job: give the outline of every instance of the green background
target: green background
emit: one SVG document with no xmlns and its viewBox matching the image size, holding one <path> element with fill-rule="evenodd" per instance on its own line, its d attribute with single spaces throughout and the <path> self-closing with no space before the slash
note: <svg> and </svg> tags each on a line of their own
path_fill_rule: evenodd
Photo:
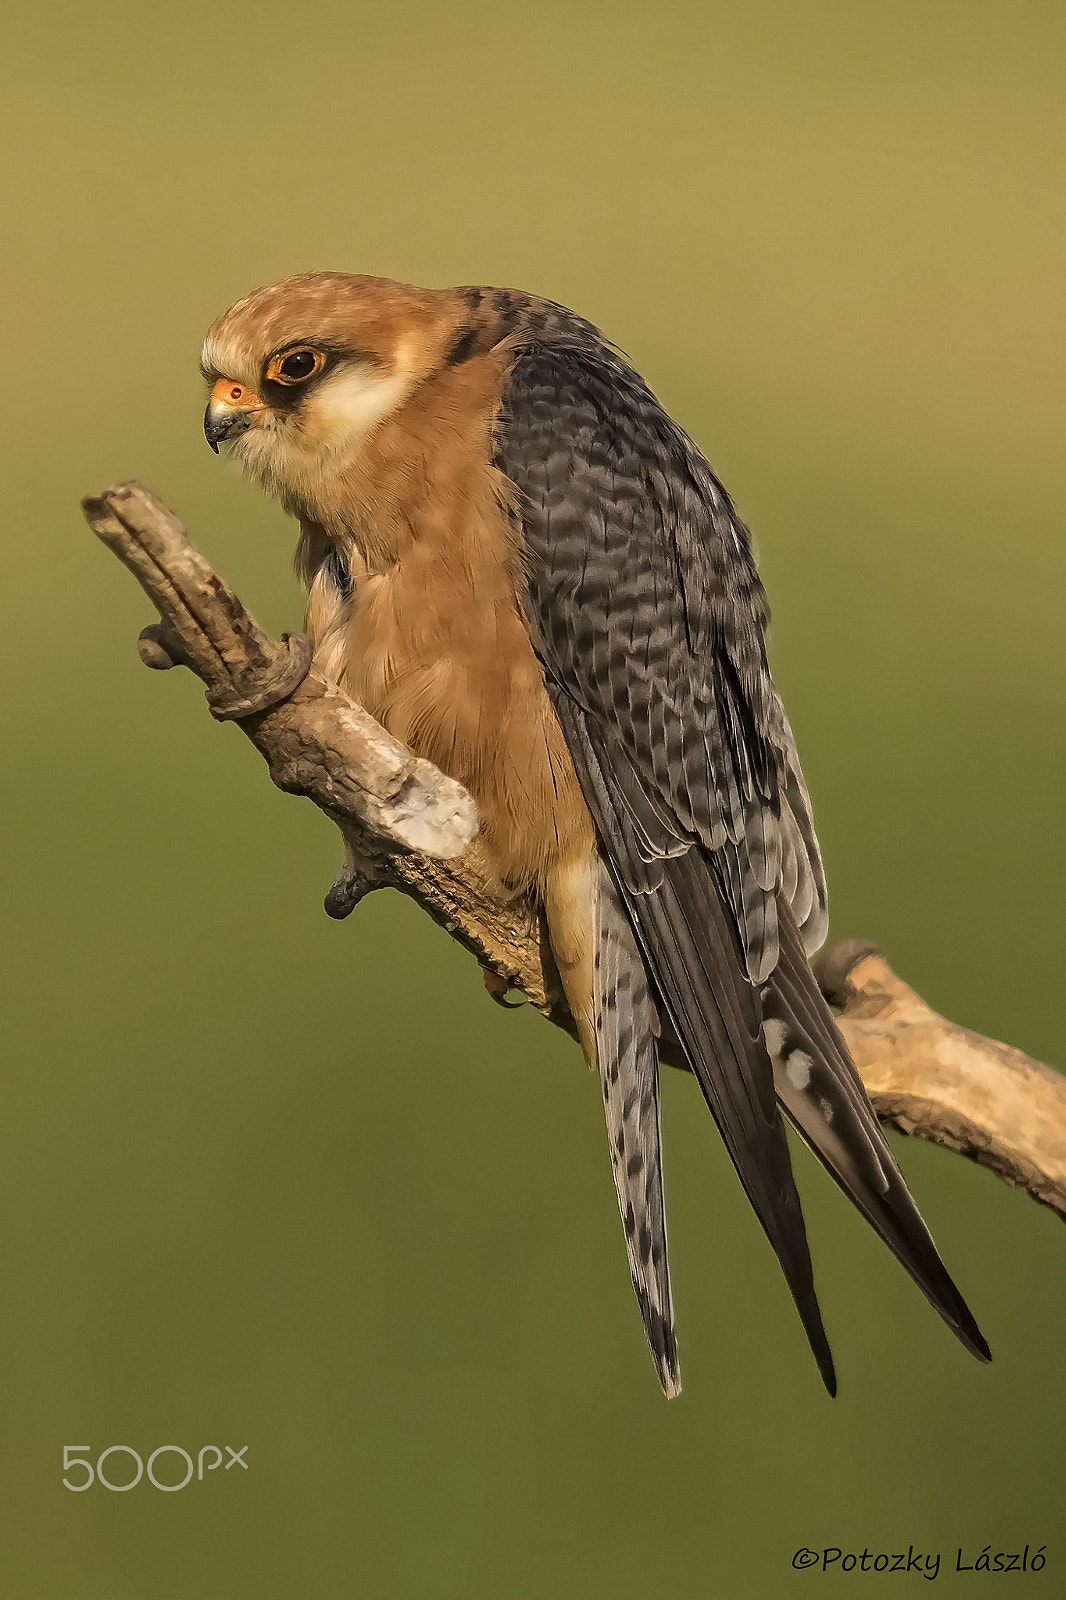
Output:
<svg viewBox="0 0 1066 1600">
<path fill-rule="evenodd" d="M 278 794 L 242 736 L 210 722 L 192 678 L 143 672 L 133 643 L 151 608 L 79 518 L 79 496 L 135 475 L 165 497 L 266 626 L 299 624 L 290 525 L 206 449 L 196 355 L 209 320 L 248 288 L 294 270 L 333 266 L 422 282 L 516 284 L 574 305 L 619 343 L 709 455 L 753 529 L 775 612 L 773 656 L 811 784 L 833 892 L 834 934 L 874 938 L 931 1004 L 969 1026 L 1061 1063 L 1063 764 L 1064 13 L 1061 5 L 955 0 L 606 5 L 8 5 L 2 26 L 5 820 L 5 1049 L 0 1244 L 0 1592 L 5 1600 L 177 1600 L 181 1597 L 750 1597 L 822 1593 L 834 1579 L 790 1568 L 797 1546 L 942 1551 L 941 1585 L 984 1594 L 977 1576 L 954 1576 L 955 1553 L 1048 1544 L 1047 1569 L 996 1593 L 1063 1593 L 1063 1228 L 1051 1213 L 944 1150 L 895 1142 L 921 1205 L 996 1354 L 990 1370 L 969 1359 L 835 1189 L 799 1155 L 820 1291 L 841 1377 L 839 1400 L 825 1398 L 782 1281 L 692 1083 L 670 1075 L 664 1109 L 672 1249 L 687 1390 L 669 1406 L 659 1395 L 632 1301 L 594 1084 L 563 1036 L 489 1004 L 472 962 L 399 897 L 377 896 L 339 927 L 321 914 L 339 843 L 313 807 Z M 248 1445 L 249 1470 L 220 1470 L 178 1494 L 63 1489 L 62 1446 Z"/>
</svg>

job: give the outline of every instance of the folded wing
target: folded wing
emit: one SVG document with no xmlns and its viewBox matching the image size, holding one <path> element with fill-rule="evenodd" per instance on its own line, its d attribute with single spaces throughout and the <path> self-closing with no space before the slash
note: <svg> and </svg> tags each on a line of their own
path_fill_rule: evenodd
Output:
<svg viewBox="0 0 1066 1600">
<path fill-rule="evenodd" d="M 780 1260 L 827 1387 L 835 1389 L 832 1361 L 816 1301 L 804 1225 L 778 1100 L 846 1193 L 883 1237 L 968 1348 L 985 1357 L 988 1349 L 940 1260 L 894 1162 L 850 1059 L 804 959 L 826 935 L 825 880 L 794 739 L 768 672 L 765 651 L 766 605 L 744 529 L 710 467 L 634 372 L 587 325 L 560 313 L 551 342 L 518 351 L 508 377 L 497 432 L 497 465 L 515 487 L 528 563 L 527 619 L 598 836 L 600 850 L 649 974 L 665 1025 L 676 1036 L 712 1110 L 745 1189 Z"/>
</svg>

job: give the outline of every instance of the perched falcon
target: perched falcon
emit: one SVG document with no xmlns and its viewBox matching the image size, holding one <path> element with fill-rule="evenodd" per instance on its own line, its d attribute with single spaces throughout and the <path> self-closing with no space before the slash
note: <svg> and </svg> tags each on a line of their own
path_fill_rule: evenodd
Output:
<svg viewBox="0 0 1066 1600">
<path fill-rule="evenodd" d="M 585 1053 L 601 1079 L 611 1157 L 634 1285 L 664 1392 L 677 1394 L 680 1380 L 668 1268 L 660 1151 L 659 1044 L 668 1038 L 695 1074 L 753 1207 L 778 1256 L 828 1391 L 836 1390 L 786 1138 L 782 1110 L 969 1350 L 988 1360 L 988 1347 L 933 1246 L 806 960 L 827 929 L 825 879 L 793 733 L 766 666 L 767 607 L 745 529 L 705 459 L 628 364 L 590 324 L 557 304 L 509 289 L 428 290 L 365 276 L 310 272 L 256 291 L 234 305 L 209 329 L 201 361 L 210 392 L 204 431 L 301 522 L 295 565 L 309 588 L 308 622 L 319 666 L 411 749 L 461 782 L 475 796 L 485 845 L 502 887 L 538 900 Z"/>
</svg>

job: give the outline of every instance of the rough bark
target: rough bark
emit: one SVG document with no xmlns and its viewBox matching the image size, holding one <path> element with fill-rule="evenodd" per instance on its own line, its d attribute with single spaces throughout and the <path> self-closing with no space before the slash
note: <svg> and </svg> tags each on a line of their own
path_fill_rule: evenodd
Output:
<svg viewBox="0 0 1066 1600">
<path fill-rule="evenodd" d="M 325 899 L 328 914 L 343 918 L 373 888 L 394 887 L 409 895 L 480 961 L 495 998 L 516 989 L 553 1022 L 574 1032 L 539 918 L 524 900 L 505 899 L 490 883 L 478 839 L 474 803 L 459 785 L 407 750 L 311 665 L 310 642 L 301 634 L 275 640 L 263 632 L 194 546 L 173 514 L 144 488 L 128 482 L 82 502 L 89 525 L 136 577 L 158 610 L 161 621 L 143 630 L 139 643 L 141 659 L 156 670 L 185 664 L 204 682 L 212 715 L 236 722 L 264 756 L 276 786 L 314 801 L 339 827 L 346 845 L 344 868 Z M 901 1130 L 965 1154 L 1066 1216 L 1066 1078 L 1008 1046 L 981 1037 L 938 1016 L 901 981 L 872 947 L 851 941 L 823 955 L 816 972 L 828 999 L 841 1008 L 840 1025 L 880 1117 Z"/>
<path fill-rule="evenodd" d="M 826 998 L 842 1008 L 841 1029 L 880 1118 L 901 1131 L 959 1151 L 1066 1217 L 1066 1079 L 1057 1071 L 1000 1042 L 986 1038 L 939 1016 L 892 971 L 884 957 L 869 945 L 847 940 L 822 956 L 815 969 Z"/>
</svg>

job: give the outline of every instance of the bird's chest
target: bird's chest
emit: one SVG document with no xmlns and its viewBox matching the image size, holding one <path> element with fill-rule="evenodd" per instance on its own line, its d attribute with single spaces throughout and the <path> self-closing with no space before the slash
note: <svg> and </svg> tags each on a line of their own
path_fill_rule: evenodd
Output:
<svg viewBox="0 0 1066 1600">
<path fill-rule="evenodd" d="M 344 625 L 331 627 L 330 659 L 322 664 L 389 732 L 467 787 L 478 805 L 483 835 L 500 878 L 517 889 L 540 885 L 560 855 L 587 848 L 590 824 L 565 745 L 508 575 L 488 564 L 479 567 L 418 547 L 388 566 L 373 564 L 357 552 L 351 556 L 351 591 L 343 601 Z"/>
</svg>

